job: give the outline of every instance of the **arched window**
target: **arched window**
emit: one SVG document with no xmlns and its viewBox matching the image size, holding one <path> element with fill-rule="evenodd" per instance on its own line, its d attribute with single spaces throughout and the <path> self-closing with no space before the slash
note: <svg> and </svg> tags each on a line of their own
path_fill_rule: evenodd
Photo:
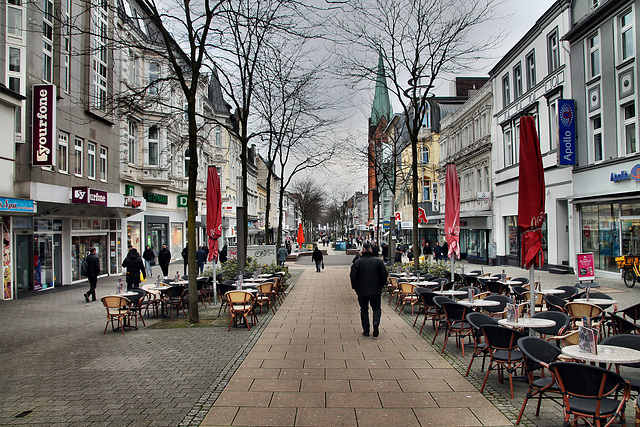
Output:
<svg viewBox="0 0 640 427">
<path fill-rule="evenodd" d="M 158 129 L 155 125 L 149 128 L 148 137 L 149 157 L 148 161 L 149 165 L 153 165 L 158 166 L 159 144 L 159 138 L 158 133 L 159 135 Z"/>
<path fill-rule="evenodd" d="M 184 177 L 188 177 L 189 176 L 189 172 L 190 158 L 189 149 L 186 149 L 184 153 L 184 166 L 185 164 L 184 171 Z"/>
</svg>

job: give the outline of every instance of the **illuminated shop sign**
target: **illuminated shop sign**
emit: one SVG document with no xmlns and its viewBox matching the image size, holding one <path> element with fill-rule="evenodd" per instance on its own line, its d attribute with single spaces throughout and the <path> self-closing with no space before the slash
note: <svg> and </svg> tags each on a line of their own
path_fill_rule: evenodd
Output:
<svg viewBox="0 0 640 427">
<path fill-rule="evenodd" d="M 617 183 L 618 182 L 632 179 L 640 182 L 640 164 L 636 164 L 629 172 L 623 170 L 618 173 L 614 172 L 611 173 L 610 181 Z"/>
</svg>

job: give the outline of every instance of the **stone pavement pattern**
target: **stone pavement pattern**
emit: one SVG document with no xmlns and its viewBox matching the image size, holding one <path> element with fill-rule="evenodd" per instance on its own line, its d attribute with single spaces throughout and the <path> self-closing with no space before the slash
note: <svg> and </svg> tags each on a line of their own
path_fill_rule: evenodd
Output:
<svg viewBox="0 0 640 427">
<path fill-rule="evenodd" d="M 349 266 L 327 268 L 319 275 L 308 267 L 203 421 L 202 426 L 227 425 L 260 426 L 302 425 L 345 426 L 492 425 L 507 425 L 511 423 L 408 324 L 384 303 L 380 338 L 362 337 L 357 299 L 348 282 Z"/>
</svg>

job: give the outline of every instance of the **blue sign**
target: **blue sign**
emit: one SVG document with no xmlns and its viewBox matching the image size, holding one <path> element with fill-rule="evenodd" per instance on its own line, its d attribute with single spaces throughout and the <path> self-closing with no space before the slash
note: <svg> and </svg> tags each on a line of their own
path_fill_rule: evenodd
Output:
<svg viewBox="0 0 640 427">
<path fill-rule="evenodd" d="M 576 152 L 575 135 L 575 104 L 573 99 L 558 99 L 558 138 L 559 160 L 559 165 L 575 165 L 576 161 L 575 150 Z"/>
<path fill-rule="evenodd" d="M 389 220 L 385 220 L 382 222 L 383 230 L 388 230 L 390 227 L 390 222 Z"/>
<path fill-rule="evenodd" d="M 16 199 L 8 198 L 0 198 L 0 212 L 13 212 L 32 213 L 36 213 L 36 206 L 33 200 Z"/>
</svg>

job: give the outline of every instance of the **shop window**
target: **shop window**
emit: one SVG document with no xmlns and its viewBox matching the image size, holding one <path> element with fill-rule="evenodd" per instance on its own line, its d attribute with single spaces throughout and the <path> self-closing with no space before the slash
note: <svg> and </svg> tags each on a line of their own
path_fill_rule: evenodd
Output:
<svg viewBox="0 0 640 427">
<path fill-rule="evenodd" d="M 619 239 L 620 232 L 619 227 L 619 217 L 617 211 L 617 205 L 609 204 L 602 205 L 585 205 L 581 206 L 581 226 L 582 252 L 586 253 L 590 252 L 594 253 L 594 261 L 596 269 L 618 272 L 617 265 L 614 258 L 620 254 Z M 624 234 L 624 220 L 623 223 L 623 242 L 625 241 Z"/>
</svg>

